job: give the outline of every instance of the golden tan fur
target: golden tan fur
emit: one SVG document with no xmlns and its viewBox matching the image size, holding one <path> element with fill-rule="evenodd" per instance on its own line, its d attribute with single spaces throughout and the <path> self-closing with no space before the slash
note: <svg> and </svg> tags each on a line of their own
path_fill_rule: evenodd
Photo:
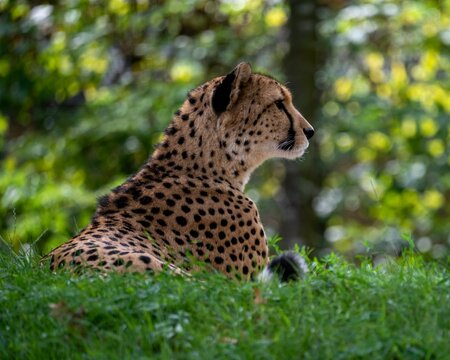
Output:
<svg viewBox="0 0 450 360">
<path fill-rule="evenodd" d="M 268 263 L 268 251 L 266 239 L 256 205 L 242 193 L 252 171 L 266 159 L 275 157 L 296 158 L 303 154 L 313 133 L 312 127 L 293 106 L 289 90 L 271 78 L 253 73 L 248 63 L 241 63 L 227 76 L 216 78 L 192 91 L 166 130 L 166 135 L 150 159 L 138 173 L 100 200 L 92 222 L 76 236 L 50 253 L 51 269 L 68 266 L 120 271 L 159 271 L 164 268 L 192 270 L 197 259 L 232 277 L 251 278 Z"/>
</svg>

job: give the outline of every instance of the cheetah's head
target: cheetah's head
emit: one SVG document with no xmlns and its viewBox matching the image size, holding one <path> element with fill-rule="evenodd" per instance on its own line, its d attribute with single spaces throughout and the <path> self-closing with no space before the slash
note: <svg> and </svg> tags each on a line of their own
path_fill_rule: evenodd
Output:
<svg viewBox="0 0 450 360">
<path fill-rule="evenodd" d="M 217 117 L 217 131 L 222 140 L 225 147 L 238 158 L 251 159 L 255 167 L 268 158 L 279 157 L 293 159 L 303 155 L 309 144 L 308 140 L 313 136 L 314 132 L 313 128 L 293 105 L 290 91 L 274 79 L 259 74 L 253 73 L 248 63 L 240 63 L 231 73 L 216 80 L 211 96 L 211 106 Z"/>
</svg>

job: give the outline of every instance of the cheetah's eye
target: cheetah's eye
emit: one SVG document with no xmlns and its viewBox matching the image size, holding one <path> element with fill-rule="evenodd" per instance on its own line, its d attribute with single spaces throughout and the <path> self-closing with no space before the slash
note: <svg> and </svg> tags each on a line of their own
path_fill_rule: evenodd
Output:
<svg viewBox="0 0 450 360">
<path fill-rule="evenodd" d="M 282 110 L 283 108 L 283 100 L 281 99 L 276 101 L 275 102 L 275 103 L 278 108 L 278 109 Z"/>
</svg>

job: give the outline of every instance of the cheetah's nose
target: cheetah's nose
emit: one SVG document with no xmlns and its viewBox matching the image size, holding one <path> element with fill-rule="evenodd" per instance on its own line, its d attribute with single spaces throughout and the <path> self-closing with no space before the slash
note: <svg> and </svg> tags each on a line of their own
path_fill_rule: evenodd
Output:
<svg viewBox="0 0 450 360">
<path fill-rule="evenodd" d="M 313 136 L 315 131 L 314 130 L 313 128 L 304 128 L 303 131 L 307 139 L 313 138 L 311 137 Z"/>
</svg>

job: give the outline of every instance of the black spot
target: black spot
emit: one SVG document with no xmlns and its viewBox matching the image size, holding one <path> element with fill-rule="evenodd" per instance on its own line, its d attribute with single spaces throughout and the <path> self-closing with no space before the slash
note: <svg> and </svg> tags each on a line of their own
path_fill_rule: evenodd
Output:
<svg viewBox="0 0 450 360">
<path fill-rule="evenodd" d="M 139 200 L 139 201 L 142 205 L 146 205 L 150 203 L 151 202 L 151 198 L 148 196 L 142 196 Z"/>
<path fill-rule="evenodd" d="M 158 219 L 157 222 L 158 224 L 165 227 L 166 225 L 167 227 L 167 223 L 162 219 Z"/>
<path fill-rule="evenodd" d="M 117 267 L 120 266 L 124 265 L 125 261 L 123 259 L 119 258 L 120 259 L 115 260 L 113 264 L 113 265 Z"/>
<path fill-rule="evenodd" d="M 155 193 L 155 195 L 158 199 L 162 199 L 166 196 L 162 193 L 160 192 L 156 192 L 158 193 Z"/>
<path fill-rule="evenodd" d="M 220 231 L 218 235 L 220 236 L 218 237 L 222 240 L 225 239 L 226 235 L 225 232 L 221 231 Z"/>
<path fill-rule="evenodd" d="M 160 208 L 158 207 L 152 207 L 151 212 L 151 213 L 156 214 L 158 214 L 160 212 Z"/>
<path fill-rule="evenodd" d="M 213 234 L 209 231 L 205 231 L 205 234 L 206 238 L 213 238 Z"/>
<path fill-rule="evenodd" d="M 135 208 L 137 209 L 132 209 L 131 211 L 136 214 L 146 214 L 147 212 L 147 210 L 142 208 Z"/>
<path fill-rule="evenodd" d="M 168 135 L 174 135 L 178 130 L 178 129 L 172 126 L 165 129 L 165 134 Z"/>
<path fill-rule="evenodd" d="M 128 198 L 125 196 L 120 196 L 120 197 L 114 200 L 114 203 L 118 209 L 123 208 L 127 206 L 128 204 Z"/>
<path fill-rule="evenodd" d="M 181 205 L 181 209 L 184 213 L 188 213 L 190 212 L 190 208 L 188 206 L 184 205 L 182 207 Z"/>
<path fill-rule="evenodd" d="M 103 207 L 107 207 L 108 206 L 110 202 L 109 200 L 109 196 L 107 195 L 105 195 L 100 198 L 98 202 L 99 206 Z"/>
<path fill-rule="evenodd" d="M 192 231 L 191 229 L 190 234 L 193 238 L 198 238 L 199 234 L 197 231 L 193 230 Z"/>
<path fill-rule="evenodd" d="M 166 202 L 167 205 L 171 207 L 172 207 L 176 204 L 174 200 L 170 199 L 169 198 Z"/>
<path fill-rule="evenodd" d="M 138 199 L 142 194 L 142 190 L 135 186 L 131 186 L 133 187 L 128 188 L 126 192 L 126 193 L 131 194 L 134 200 Z"/>
<path fill-rule="evenodd" d="M 160 229 L 157 229 L 155 230 L 158 235 L 163 236 L 165 235 L 164 231 Z"/>
<path fill-rule="evenodd" d="M 221 257 L 218 256 L 214 258 L 214 262 L 217 264 L 222 264 L 224 261 L 225 260 Z"/>
<path fill-rule="evenodd" d="M 150 257 L 144 255 L 140 255 L 142 256 L 139 256 L 139 261 L 140 259 L 143 263 L 148 264 L 152 261 L 151 260 Z"/>
<path fill-rule="evenodd" d="M 187 221 L 185 217 L 181 216 L 177 216 L 176 218 L 176 222 L 180 225 L 182 226 L 186 226 L 187 225 Z"/>
<path fill-rule="evenodd" d="M 83 249 L 79 249 L 75 251 L 72 253 L 72 255 L 73 257 L 81 255 L 84 251 Z"/>
<path fill-rule="evenodd" d="M 178 140 L 178 144 L 181 145 L 184 143 L 185 139 L 184 137 L 180 137 Z"/>
<path fill-rule="evenodd" d="M 169 216 L 173 214 L 174 212 L 170 210 L 167 210 L 167 209 L 163 211 L 163 213 L 165 216 Z"/>
<path fill-rule="evenodd" d="M 150 227 L 150 223 L 144 220 L 138 220 L 137 222 L 142 225 L 142 226 L 146 228 Z"/>
<path fill-rule="evenodd" d="M 183 114 L 182 116 L 181 114 L 181 118 L 183 121 L 187 121 L 189 118 L 189 114 Z"/>
<path fill-rule="evenodd" d="M 87 260 L 88 262 L 89 260 L 89 262 L 98 260 L 98 255 L 92 255 L 88 257 Z"/>
</svg>

